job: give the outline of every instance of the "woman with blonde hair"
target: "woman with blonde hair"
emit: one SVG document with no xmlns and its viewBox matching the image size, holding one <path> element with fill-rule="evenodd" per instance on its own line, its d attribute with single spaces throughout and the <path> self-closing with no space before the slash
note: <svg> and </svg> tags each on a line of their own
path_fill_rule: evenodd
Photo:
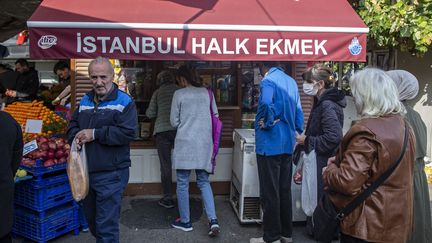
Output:
<svg viewBox="0 0 432 243">
<path fill-rule="evenodd" d="M 309 154 L 314 151 L 316 154 L 316 175 L 317 189 L 316 194 L 319 199 L 324 192 L 324 188 L 321 171 L 327 164 L 328 158 L 334 156 L 337 148 L 343 136 L 342 130 L 344 118 L 343 109 L 346 106 L 345 93 L 334 86 L 336 81 L 333 77 L 333 70 L 323 64 L 317 64 L 309 69 L 302 75 L 304 81 L 303 86 L 303 92 L 307 95 L 314 97 L 314 103 L 308 121 L 305 134 L 297 135 L 296 140 L 298 145 L 304 145 L 305 153 Z M 312 230 L 311 217 L 307 217 L 307 230 L 308 234 L 312 235 Z"/>
<path fill-rule="evenodd" d="M 401 161 L 391 174 L 377 189 L 349 214 L 344 216 L 340 223 L 341 243 L 356 242 L 373 242 L 404 243 L 408 238 L 411 232 L 413 223 L 413 169 L 415 140 L 411 127 L 404 121 L 405 108 L 399 100 L 397 88 L 389 76 L 383 70 L 368 68 L 355 74 L 350 81 L 353 96 L 357 110 L 361 118 L 345 135 L 335 157 L 329 159 L 328 165 L 323 171 L 323 179 L 328 191 L 330 199 L 337 209 L 342 209 L 386 172 L 399 158 L 403 154 Z M 406 147 L 403 146 L 405 139 L 405 133 L 407 134 Z"/>
</svg>

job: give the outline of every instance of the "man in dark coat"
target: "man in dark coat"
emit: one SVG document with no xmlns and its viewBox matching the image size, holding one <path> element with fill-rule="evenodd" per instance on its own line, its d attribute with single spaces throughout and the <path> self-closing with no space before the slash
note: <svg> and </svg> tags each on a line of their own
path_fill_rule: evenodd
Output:
<svg viewBox="0 0 432 243">
<path fill-rule="evenodd" d="M 0 153 L 2 158 L 0 161 L 0 225 L 0 243 L 7 243 L 12 242 L 10 233 L 12 228 L 13 220 L 13 207 L 14 185 L 14 177 L 21 160 L 23 151 L 23 141 L 21 127 L 7 112 L 0 111 Z"/>
<path fill-rule="evenodd" d="M 16 82 L 18 75 L 18 74 L 11 69 L 6 65 L 0 63 L 0 95 L 4 97 L 7 89 L 15 90 Z M 13 98 L 9 98 L 5 101 L 10 104 L 13 100 Z"/>
<path fill-rule="evenodd" d="M 6 93 L 7 96 L 14 97 L 19 100 L 28 100 L 30 101 L 36 99 L 39 86 L 39 79 L 37 71 L 33 69 L 30 69 L 28 62 L 24 59 L 18 59 L 15 63 L 16 70 L 19 74 L 16 84 L 16 90 L 9 90 Z"/>
</svg>

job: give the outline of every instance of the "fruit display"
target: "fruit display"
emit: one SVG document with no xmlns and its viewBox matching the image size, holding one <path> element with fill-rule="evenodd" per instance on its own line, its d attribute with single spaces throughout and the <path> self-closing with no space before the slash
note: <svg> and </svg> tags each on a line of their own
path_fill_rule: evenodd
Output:
<svg viewBox="0 0 432 243">
<path fill-rule="evenodd" d="M 34 139 L 39 136 L 50 136 L 54 134 L 61 134 L 65 133 L 67 125 L 67 121 L 43 105 L 41 101 L 34 100 L 33 102 L 15 102 L 7 106 L 4 110 L 5 111 L 12 115 L 17 122 L 22 126 L 23 130 L 23 136 L 25 142 L 30 141 Z M 24 130 L 25 126 L 28 119 L 39 120 L 43 120 L 42 132 L 38 134 L 25 133 Z"/>
<path fill-rule="evenodd" d="M 23 177 L 27 176 L 27 171 L 22 169 L 18 169 L 16 173 L 16 177 Z"/>
<path fill-rule="evenodd" d="M 44 136 L 36 137 L 36 140 L 38 145 L 38 149 L 31 152 L 25 155 L 22 160 L 21 164 L 25 166 L 32 167 L 36 165 L 36 160 L 40 159 L 43 160 L 43 167 L 49 167 L 58 164 L 66 162 L 70 152 L 70 146 L 65 139 L 61 138 L 52 137 L 48 138 Z"/>
</svg>

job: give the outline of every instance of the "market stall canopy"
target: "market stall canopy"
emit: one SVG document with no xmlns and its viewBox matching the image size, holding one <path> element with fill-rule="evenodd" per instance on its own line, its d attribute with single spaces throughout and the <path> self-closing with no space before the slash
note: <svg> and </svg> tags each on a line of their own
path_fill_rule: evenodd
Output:
<svg viewBox="0 0 432 243">
<path fill-rule="evenodd" d="M 218 0 L 197 1 L 179 0 L 52 0 L 44 0 L 27 23 L 30 30 L 30 58 L 91 58 L 102 56 L 119 59 L 176 60 L 275 60 L 318 61 L 322 60 L 345 61 L 365 61 L 366 53 L 366 37 L 368 29 L 346 0 Z"/>
</svg>

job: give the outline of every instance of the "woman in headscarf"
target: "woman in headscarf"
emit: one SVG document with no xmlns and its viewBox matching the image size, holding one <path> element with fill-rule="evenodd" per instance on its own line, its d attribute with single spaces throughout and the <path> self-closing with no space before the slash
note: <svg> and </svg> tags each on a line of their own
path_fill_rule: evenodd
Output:
<svg viewBox="0 0 432 243">
<path fill-rule="evenodd" d="M 409 72 L 402 70 L 394 70 L 386 72 L 395 83 L 399 92 L 399 97 L 406 109 L 406 119 L 410 124 L 413 129 L 416 139 L 414 173 L 414 200 L 413 204 L 414 210 L 414 230 L 409 241 L 407 242 L 420 243 L 432 242 L 432 227 L 431 212 L 429 198 L 429 193 L 426 175 L 424 171 L 425 164 L 423 159 L 426 155 L 427 139 L 427 131 L 426 126 L 421 117 L 406 101 L 414 99 L 417 95 L 419 90 L 419 86 L 417 78 Z"/>
</svg>

